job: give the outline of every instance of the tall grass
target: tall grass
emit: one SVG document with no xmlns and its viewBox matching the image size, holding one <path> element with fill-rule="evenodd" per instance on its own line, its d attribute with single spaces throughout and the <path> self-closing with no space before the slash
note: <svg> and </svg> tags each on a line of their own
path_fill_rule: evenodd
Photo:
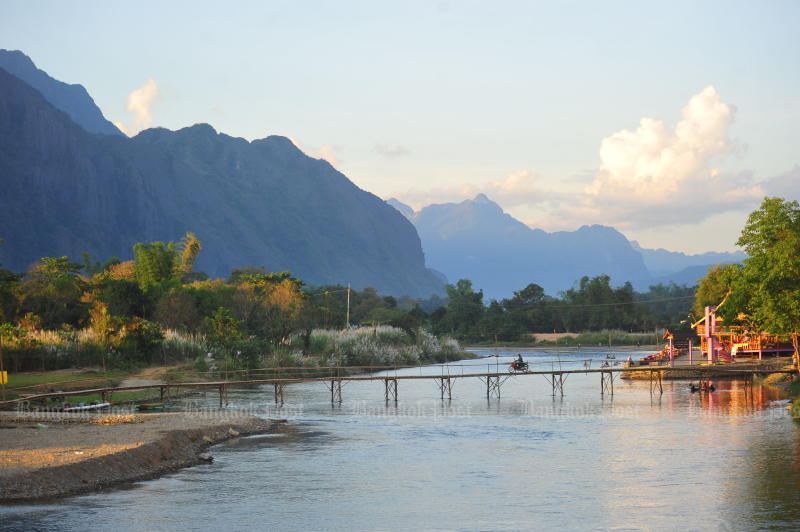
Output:
<svg viewBox="0 0 800 532">
<path fill-rule="evenodd" d="M 144 365 L 145 361 L 139 353 L 129 347 L 102 337 L 90 328 L 78 330 L 47 330 L 37 329 L 26 332 L 23 338 L 13 341 L 6 341 L 3 346 L 8 366 L 13 371 L 41 371 L 61 369 L 73 367 L 129 368 Z M 163 340 L 152 357 L 155 362 L 177 363 L 195 360 L 209 351 L 209 345 L 204 335 L 184 333 L 172 330 L 165 330 Z"/>
<path fill-rule="evenodd" d="M 214 346 L 204 335 L 167 329 L 157 349 L 146 358 L 137 353 L 127 344 L 117 344 L 89 329 L 61 331 L 37 330 L 28 332 L 22 342 L 4 345 L 9 367 L 12 371 L 41 371 L 77 367 L 99 367 L 105 369 L 132 369 L 149 363 L 163 365 L 189 363 L 199 372 L 215 372 L 264 367 L 285 367 L 338 365 L 345 366 L 379 366 L 412 365 L 431 362 L 442 362 L 463 358 L 463 351 L 456 340 L 449 338 L 437 338 L 421 328 L 412 335 L 399 328 L 385 326 L 352 328 L 345 330 L 314 330 L 309 338 L 310 356 L 302 356 L 304 340 L 301 336 L 294 337 L 286 344 L 273 351 L 268 345 L 257 339 L 242 339 L 225 350 Z"/>
<path fill-rule="evenodd" d="M 310 343 L 311 354 L 320 358 L 320 362 L 326 365 L 373 366 L 413 365 L 426 362 L 441 362 L 458 359 L 462 356 L 462 351 L 457 341 L 449 338 L 438 339 L 427 331 L 420 329 L 413 336 L 401 329 L 389 326 L 376 326 L 372 327 L 361 327 L 342 330 L 328 330 L 318 329 L 311 332 Z M 292 339 L 292 345 L 298 348 L 303 338 L 297 337 Z"/>
<path fill-rule="evenodd" d="M 605 330 L 596 332 L 585 332 L 573 337 L 565 336 L 555 341 L 542 340 L 536 343 L 539 345 L 558 345 L 581 346 L 585 347 L 614 345 L 621 346 L 650 345 L 656 345 L 661 343 L 661 338 L 654 333 L 633 333 L 617 330 Z"/>
</svg>

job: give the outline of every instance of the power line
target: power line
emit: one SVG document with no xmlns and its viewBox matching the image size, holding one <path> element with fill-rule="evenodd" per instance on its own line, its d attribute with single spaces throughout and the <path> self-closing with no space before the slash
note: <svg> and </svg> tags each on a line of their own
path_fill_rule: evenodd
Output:
<svg viewBox="0 0 800 532">
<path fill-rule="evenodd" d="M 694 299 L 694 295 L 689 296 L 683 296 L 671 298 L 667 298 L 648 300 L 623 302 L 588 304 L 572 304 L 568 302 L 563 302 L 565 308 L 582 308 L 589 307 L 612 306 L 624 305 L 641 304 L 646 304 L 660 302 L 675 301 L 687 299 Z"/>
</svg>

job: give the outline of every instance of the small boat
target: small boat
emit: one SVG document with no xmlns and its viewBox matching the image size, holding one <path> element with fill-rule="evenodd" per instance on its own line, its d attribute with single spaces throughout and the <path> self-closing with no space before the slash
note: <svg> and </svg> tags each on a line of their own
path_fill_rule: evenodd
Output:
<svg viewBox="0 0 800 532">
<path fill-rule="evenodd" d="M 174 404 L 168 403 L 144 403 L 136 406 L 137 411 L 163 411 L 174 407 Z"/>
<path fill-rule="evenodd" d="M 66 405 L 63 407 L 63 411 L 66 412 L 87 411 L 96 410 L 112 406 L 110 402 L 102 402 L 100 403 L 93 403 L 86 405 L 84 403 L 80 403 L 77 405 Z"/>
</svg>

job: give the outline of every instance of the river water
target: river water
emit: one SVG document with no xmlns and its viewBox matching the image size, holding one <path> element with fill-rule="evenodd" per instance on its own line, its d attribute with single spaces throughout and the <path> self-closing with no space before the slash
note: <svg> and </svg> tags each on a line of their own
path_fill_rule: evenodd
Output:
<svg viewBox="0 0 800 532">
<path fill-rule="evenodd" d="M 477 379 L 456 380 L 452 401 L 442 401 L 433 380 L 400 380 L 398 402 L 385 403 L 383 382 L 349 382 L 342 387 L 343 405 L 331 407 L 329 391 L 320 383 L 293 385 L 286 389 L 286 405 L 276 412 L 270 388 L 230 391 L 230 406 L 258 410 L 262 415 L 290 418 L 289 433 L 241 438 L 212 448 L 215 463 L 186 469 L 156 480 L 137 483 L 127 488 L 44 504 L 0 507 L 0 528 L 30 530 L 589 530 L 800 530 L 800 425 L 790 418 L 782 392 L 775 387 L 718 381 L 716 393 L 690 394 L 686 382 L 664 381 L 664 395 L 651 396 L 648 381 L 615 380 L 615 395 L 600 397 L 600 375 L 569 375 L 564 385 L 565 397 L 551 397 L 551 384 L 542 376 L 511 377 L 502 385 L 502 398 L 486 400 L 486 385 Z M 582 358 L 604 358 L 606 351 L 573 353 L 522 351 L 535 369 L 583 367 Z M 400 370 L 397 374 L 476 372 L 487 369 L 487 359 L 459 362 L 476 366 Z M 511 357 L 490 360 L 502 369 Z M 208 405 L 218 400 L 209 394 Z"/>
</svg>

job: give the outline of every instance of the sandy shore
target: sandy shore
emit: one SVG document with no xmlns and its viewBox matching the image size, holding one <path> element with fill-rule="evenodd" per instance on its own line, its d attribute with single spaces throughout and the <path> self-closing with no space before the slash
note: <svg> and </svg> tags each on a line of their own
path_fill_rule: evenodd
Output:
<svg viewBox="0 0 800 532">
<path fill-rule="evenodd" d="M 7 503 L 85 493 L 129 482 L 154 478 L 167 472 L 200 463 L 199 455 L 210 445 L 242 435 L 289 429 L 285 424 L 270 421 L 246 414 L 223 412 L 144 414 L 125 417 L 128 422 L 106 425 L 91 423 L 104 416 L 19 417 L 13 412 L 1 412 L 0 417 L 0 503 Z"/>
</svg>

